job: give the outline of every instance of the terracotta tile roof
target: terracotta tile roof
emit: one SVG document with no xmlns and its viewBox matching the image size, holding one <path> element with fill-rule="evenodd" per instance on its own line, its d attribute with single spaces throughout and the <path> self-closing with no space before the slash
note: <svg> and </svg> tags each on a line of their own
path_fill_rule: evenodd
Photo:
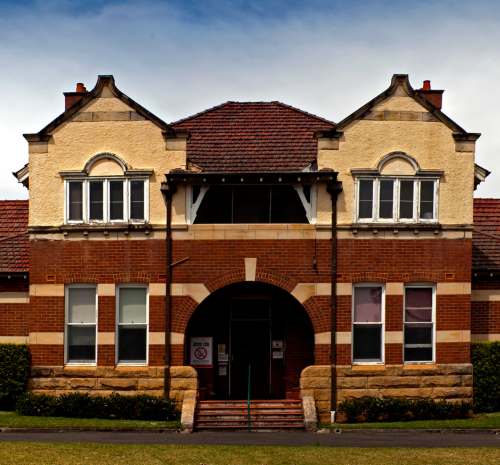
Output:
<svg viewBox="0 0 500 465">
<path fill-rule="evenodd" d="M 0 201 L 0 272 L 25 272 L 29 271 L 29 237 L 27 233 L 28 217 L 28 201 L 19 201 Z"/>
<path fill-rule="evenodd" d="M 476 270 L 500 270 L 500 199 L 474 199 L 474 219 L 475 229 L 473 233 L 473 247 L 472 268 Z"/>
<path fill-rule="evenodd" d="M 186 130 L 191 132 L 191 136 L 187 143 L 187 159 L 205 172 L 244 172 L 301 171 L 317 159 L 317 141 L 314 137 L 314 131 L 333 129 L 335 123 L 279 102 L 228 102 L 171 124 L 175 130 Z"/>
</svg>

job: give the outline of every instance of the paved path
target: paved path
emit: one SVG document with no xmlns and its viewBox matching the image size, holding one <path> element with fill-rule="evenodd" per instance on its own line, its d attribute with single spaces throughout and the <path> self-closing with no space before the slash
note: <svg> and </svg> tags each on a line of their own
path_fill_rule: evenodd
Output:
<svg viewBox="0 0 500 465">
<path fill-rule="evenodd" d="M 172 433 L 72 432 L 62 431 L 60 432 L 30 433 L 8 432 L 0 433 L 0 441 L 60 442 L 118 444 L 174 444 L 197 445 L 247 445 L 270 446 L 316 446 L 316 441 L 320 441 L 321 446 L 334 447 L 500 447 L 500 434 L 484 433 L 392 433 L 374 433 L 368 432 L 358 433 L 324 434 L 299 432 L 293 433 L 286 432 L 282 433 L 206 432 L 187 434 Z"/>
</svg>

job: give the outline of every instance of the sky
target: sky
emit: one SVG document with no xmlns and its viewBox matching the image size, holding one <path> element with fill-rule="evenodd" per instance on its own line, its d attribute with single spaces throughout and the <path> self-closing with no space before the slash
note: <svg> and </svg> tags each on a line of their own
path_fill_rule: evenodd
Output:
<svg viewBox="0 0 500 465">
<path fill-rule="evenodd" d="M 21 134 L 38 132 L 65 110 L 63 92 L 75 91 L 77 82 L 83 82 L 89 90 L 93 88 L 99 74 L 112 74 L 120 90 L 166 122 L 172 122 L 227 101 L 280 101 L 336 122 L 340 121 L 390 86 L 392 74 L 408 74 L 413 89 L 421 88 L 423 80 L 430 80 L 433 89 L 443 89 L 443 111 L 466 131 L 483 133 L 476 145 L 476 163 L 493 172 L 475 193 L 475 197 L 500 197 L 500 161 L 496 147 L 500 142 L 500 90 L 500 1 L 432 0 L 407 1 L 371 0 L 266 0 L 147 0 L 135 1 L 113 0 L 0 0 L 0 168 L 0 199 L 27 199 L 28 191 L 10 174 L 28 163 L 28 144 Z"/>
</svg>

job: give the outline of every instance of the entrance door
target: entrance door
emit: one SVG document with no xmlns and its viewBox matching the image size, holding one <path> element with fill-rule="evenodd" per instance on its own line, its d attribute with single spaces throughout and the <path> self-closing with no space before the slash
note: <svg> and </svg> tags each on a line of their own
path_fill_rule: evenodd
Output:
<svg viewBox="0 0 500 465">
<path fill-rule="evenodd" d="M 270 367 L 271 343 L 270 299 L 246 298 L 235 298 L 232 302 L 231 334 L 230 353 L 231 360 L 230 369 L 230 394 L 232 398 L 246 399 L 248 394 L 248 378 L 249 364 L 251 368 L 250 399 L 268 398 L 270 394 Z"/>
</svg>

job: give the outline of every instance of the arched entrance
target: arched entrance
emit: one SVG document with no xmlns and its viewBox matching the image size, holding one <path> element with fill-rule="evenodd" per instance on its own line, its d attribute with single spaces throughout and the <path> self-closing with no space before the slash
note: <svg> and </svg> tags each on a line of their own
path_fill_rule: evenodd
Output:
<svg viewBox="0 0 500 465">
<path fill-rule="evenodd" d="M 185 342 L 186 365 L 193 365 L 197 370 L 201 388 L 207 388 L 208 398 L 219 399 L 243 399 L 247 397 L 248 383 L 248 367 L 251 366 L 251 379 L 250 394 L 252 399 L 293 398 L 292 388 L 298 385 L 301 370 L 314 363 L 314 333 L 310 318 L 300 303 L 284 290 L 270 284 L 257 282 L 243 282 L 229 285 L 214 292 L 197 308 L 191 317 L 187 326 Z M 212 338 L 212 364 L 208 368 L 192 364 L 193 353 L 192 344 L 198 342 L 198 338 Z"/>
</svg>

